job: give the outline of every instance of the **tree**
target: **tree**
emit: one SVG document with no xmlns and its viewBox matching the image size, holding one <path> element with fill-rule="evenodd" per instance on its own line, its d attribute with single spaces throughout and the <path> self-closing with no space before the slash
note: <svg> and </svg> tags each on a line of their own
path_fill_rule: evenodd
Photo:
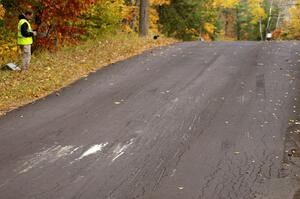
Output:
<svg viewBox="0 0 300 199">
<path fill-rule="evenodd" d="M 296 0 L 294 5 L 289 9 L 290 17 L 289 21 L 287 23 L 288 34 L 288 38 L 293 39 L 300 39 L 300 0 Z"/>
<path fill-rule="evenodd" d="M 140 36 L 147 36 L 149 31 L 149 0 L 140 0 L 140 11 L 139 28 L 139 32 Z"/>
<path fill-rule="evenodd" d="M 87 11 L 82 14 L 81 14 L 80 18 L 83 22 L 81 24 L 83 23 L 84 28 L 87 32 L 89 36 L 93 36 L 102 35 L 106 34 L 113 33 L 121 28 L 123 19 L 127 19 L 126 17 L 127 13 L 124 11 L 127 7 L 124 7 L 123 0 L 117 0 L 113 1 L 109 0 L 103 0 L 99 1 L 99 0 L 93 4 Z"/>
<path fill-rule="evenodd" d="M 241 2 L 239 1 L 241 0 L 230 0 L 226 1 L 220 0 L 215 0 L 215 6 L 217 10 L 218 8 L 222 19 L 224 18 L 224 36 L 227 37 L 234 37 L 233 34 L 235 35 L 236 33 L 238 41 L 240 38 L 240 14 L 241 14 L 239 6 Z M 236 30 L 233 31 L 232 28 L 233 30 L 234 25 L 236 25 Z"/>
<path fill-rule="evenodd" d="M 213 39 L 216 37 L 218 29 L 217 11 L 213 4 L 213 0 L 172 0 L 170 4 L 159 6 L 159 21 L 161 25 L 162 23 L 161 30 L 162 32 L 169 36 L 173 36 L 185 40 L 190 40 L 199 39 L 199 36 L 205 37 L 207 39 Z"/>
</svg>

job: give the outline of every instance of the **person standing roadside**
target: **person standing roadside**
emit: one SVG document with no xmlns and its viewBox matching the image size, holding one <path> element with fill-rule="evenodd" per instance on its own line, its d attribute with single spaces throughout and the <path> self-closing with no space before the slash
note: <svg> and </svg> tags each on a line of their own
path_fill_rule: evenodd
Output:
<svg viewBox="0 0 300 199">
<path fill-rule="evenodd" d="M 31 58 L 31 46 L 33 42 L 33 36 L 37 36 L 37 32 L 33 31 L 29 22 L 30 21 L 33 19 L 33 12 L 28 10 L 23 14 L 19 16 L 18 31 L 18 35 L 17 44 L 20 46 L 22 59 L 22 70 L 28 70 Z"/>
</svg>

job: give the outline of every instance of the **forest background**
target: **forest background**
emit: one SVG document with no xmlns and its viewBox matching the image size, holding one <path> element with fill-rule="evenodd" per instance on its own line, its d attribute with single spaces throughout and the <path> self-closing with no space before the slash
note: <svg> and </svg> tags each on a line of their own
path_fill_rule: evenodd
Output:
<svg viewBox="0 0 300 199">
<path fill-rule="evenodd" d="M 149 1 L 149 22 L 150 34 L 157 34 L 161 33 L 169 37 L 185 40 L 195 40 L 199 39 L 208 40 L 263 40 L 267 32 L 273 32 L 274 39 L 300 39 L 300 0 L 205 0 L 141 0 L 142 1 Z M 139 8 L 140 0 L 5 0 L 0 0 L 0 33 L 1 37 L 0 46 L 1 62 L 7 61 L 7 57 L 15 57 L 17 52 L 16 39 L 16 26 L 18 22 L 18 16 L 26 9 L 32 9 L 35 13 L 35 18 L 33 28 L 38 30 L 39 34 L 35 46 L 39 48 L 47 49 L 51 49 L 68 44 L 97 38 L 107 35 L 124 33 L 129 34 L 133 34 L 139 30 Z"/>
<path fill-rule="evenodd" d="M 34 10 L 33 28 L 39 32 L 33 44 L 34 54 L 29 74 L 15 73 L 0 69 L 0 115 L 15 108 L 41 98 L 68 85 L 73 82 L 104 66 L 140 53 L 147 49 L 180 41 L 202 40 L 209 41 L 255 40 L 265 40 L 267 32 L 272 32 L 274 40 L 285 40 L 300 39 L 300 0 L 0 0 L 0 68 L 9 62 L 15 62 L 19 56 L 19 51 L 16 43 L 17 33 L 18 16 L 28 9 Z M 141 34 L 141 24 L 147 29 L 146 34 Z"/>
</svg>

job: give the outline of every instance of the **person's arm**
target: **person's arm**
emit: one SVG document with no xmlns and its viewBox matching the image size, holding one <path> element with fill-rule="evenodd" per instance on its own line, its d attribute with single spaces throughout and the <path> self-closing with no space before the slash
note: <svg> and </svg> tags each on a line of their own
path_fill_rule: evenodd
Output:
<svg viewBox="0 0 300 199">
<path fill-rule="evenodd" d="M 21 26 L 21 33 L 23 37 L 33 37 L 34 35 L 34 33 L 33 32 L 29 32 L 28 29 L 28 25 L 29 24 L 25 23 Z"/>
</svg>

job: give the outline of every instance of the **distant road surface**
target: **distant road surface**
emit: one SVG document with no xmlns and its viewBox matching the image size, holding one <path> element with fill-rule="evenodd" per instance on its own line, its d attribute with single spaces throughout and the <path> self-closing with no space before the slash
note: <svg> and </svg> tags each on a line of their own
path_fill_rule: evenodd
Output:
<svg viewBox="0 0 300 199">
<path fill-rule="evenodd" d="M 11 112 L 0 119 L 0 199 L 300 199 L 300 193 L 300 80 L 300 42 L 193 42 L 181 43 L 153 50 L 125 61 L 114 64 L 93 74 L 46 98 Z"/>
</svg>

